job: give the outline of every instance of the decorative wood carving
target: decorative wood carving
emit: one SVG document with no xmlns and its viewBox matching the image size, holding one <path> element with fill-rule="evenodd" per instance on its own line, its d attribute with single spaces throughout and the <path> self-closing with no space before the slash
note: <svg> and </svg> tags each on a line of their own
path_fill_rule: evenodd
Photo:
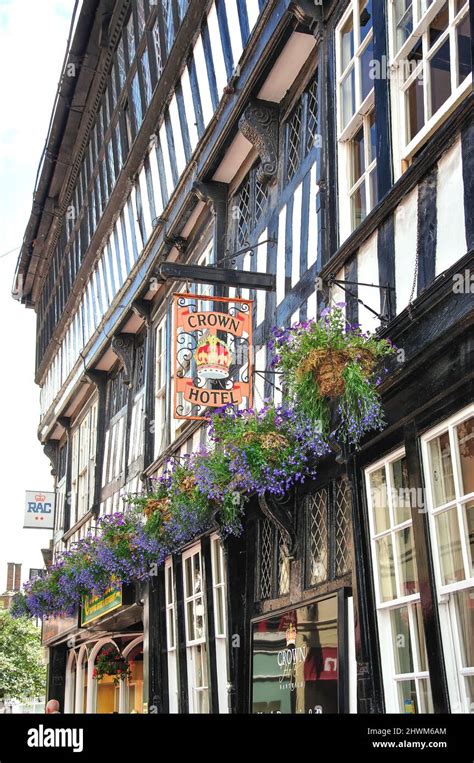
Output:
<svg viewBox="0 0 474 763">
<path fill-rule="evenodd" d="M 58 475 L 59 457 L 59 445 L 58 441 L 54 440 L 49 440 L 44 444 L 43 449 L 45 454 L 49 460 L 51 465 L 51 475 L 55 477 Z"/>
<path fill-rule="evenodd" d="M 323 30 L 323 11 L 322 2 L 318 3 L 313 0 L 293 0 L 289 6 L 289 10 L 295 17 L 300 24 L 308 28 L 318 42 L 322 36 Z"/>
<path fill-rule="evenodd" d="M 123 377 L 124 383 L 127 387 L 131 387 L 133 378 L 133 362 L 134 352 L 135 334 L 119 333 L 112 338 L 111 347 L 115 354 L 119 357 L 122 362 L 124 371 Z"/>
<path fill-rule="evenodd" d="M 243 136 L 253 145 L 262 161 L 257 173 L 257 179 L 263 183 L 273 184 L 277 180 L 278 166 L 278 121 L 279 109 L 275 104 L 257 99 L 252 99 L 239 120 L 239 129 Z"/>
</svg>

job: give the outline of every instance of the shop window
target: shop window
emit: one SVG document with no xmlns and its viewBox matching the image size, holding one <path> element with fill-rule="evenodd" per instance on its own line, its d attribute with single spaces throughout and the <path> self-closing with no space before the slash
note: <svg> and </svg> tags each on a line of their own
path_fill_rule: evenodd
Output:
<svg viewBox="0 0 474 763">
<path fill-rule="evenodd" d="M 209 713 L 209 680 L 208 649 L 206 633 L 206 618 L 201 551 L 199 546 L 195 546 L 183 555 L 183 572 L 187 663 L 189 706 L 189 713 Z"/>
<path fill-rule="evenodd" d="M 308 86 L 298 99 L 285 123 L 285 179 L 287 183 L 293 178 L 304 159 L 315 145 L 317 145 L 318 133 L 318 72 L 317 68 Z"/>
<path fill-rule="evenodd" d="M 258 180 L 257 175 L 259 164 L 249 172 L 243 181 L 237 193 L 232 200 L 231 210 L 232 218 L 235 222 L 235 242 L 236 250 L 244 249 L 248 245 L 253 232 L 266 209 L 268 198 L 268 193 L 267 186 L 263 184 Z"/>
<path fill-rule="evenodd" d="M 75 524 L 79 519 L 91 509 L 94 497 L 94 486 L 97 428 L 97 403 L 94 403 L 81 420 L 72 435 L 71 496 L 71 527 Z"/>
<path fill-rule="evenodd" d="M 469 6 L 468 0 L 388 0 L 390 15 L 390 64 L 395 74 L 392 92 L 392 106 L 397 160 L 397 175 L 401 172 L 401 161 L 410 159 L 432 132 L 447 116 L 459 100 L 468 95 L 472 81 L 471 66 Z"/>
<path fill-rule="evenodd" d="M 411 713 L 429 713 L 433 712 L 424 630 L 420 601 L 418 579 L 411 513 L 411 493 L 409 489 L 405 455 L 400 451 L 366 470 L 366 482 L 377 611 L 386 706 L 387 712 Z"/>
<path fill-rule="evenodd" d="M 312 587 L 347 574 L 351 568 L 351 497 L 350 488 L 345 478 L 341 478 L 306 496 L 304 504 L 304 513 L 306 528 L 306 587 Z"/>
<path fill-rule="evenodd" d="M 439 607 L 452 712 L 472 712 L 474 707 L 474 471 L 474 405 L 470 407 L 422 437 L 423 459 L 429 516 L 431 543 L 435 571 L 440 597 Z"/>
<path fill-rule="evenodd" d="M 166 638 L 168 670 L 169 704 L 169 713 L 179 713 L 178 692 L 178 666 L 176 644 L 176 616 L 173 566 L 171 556 L 165 561 L 165 595 L 166 617 Z"/>
<path fill-rule="evenodd" d="M 343 671 L 341 663 L 346 656 L 339 652 L 340 631 L 346 627 L 345 623 L 339 620 L 339 613 L 343 610 L 339 605 L 339 594 L 317 600 L 277 614 L 268 614 L 252 624 L 252 682 L 251 705 L 253 714 L 320 714 L 345 712 L 344 701 Z"/>
<path fill-rule="evenodd" d="M 362 222 L 377 202 L 376 158 L 374 92 L 372 71 L 373 57 L 372 0 L 351 0 L 349 7 L 337 29 L 336 38 L 338 129 L 341 234 L 343 239 Z"/>
<path fill-rule="evenodd" d="M 257 600 L 275 598 L 288 594 L 290 582 L 290 563 L 286 546 L 280 533 L 270 520 L 265 518 L 259 521 L 258 530 L 258 567 Z"/>
</svg>

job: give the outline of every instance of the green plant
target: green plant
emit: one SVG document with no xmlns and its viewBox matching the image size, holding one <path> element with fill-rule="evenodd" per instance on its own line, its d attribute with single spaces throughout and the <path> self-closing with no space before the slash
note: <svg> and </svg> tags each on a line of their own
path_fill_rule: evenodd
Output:
<svg viewBox="0 0 474 763">
<path fill-rule="evenodd" d="M 93 673 L 93 678 L 99 681 L 105 676 L 113 676 L 114 685 L 118 686 L 122 680 L 130 679 L 131 675 L 131 671 L 130 666 L 126 658 L 122 656 L 115 646 L 106 646 L 100 652 L 97 658 L 95 667 Z"/>
</svg>

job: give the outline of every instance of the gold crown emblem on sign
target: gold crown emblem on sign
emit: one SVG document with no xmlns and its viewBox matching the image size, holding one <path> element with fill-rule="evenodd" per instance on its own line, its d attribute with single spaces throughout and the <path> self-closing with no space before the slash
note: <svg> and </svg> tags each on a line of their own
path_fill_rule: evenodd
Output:
<svg viewBox="0 0 474 763">
<path fill-rule="evenodd" d="M 201 338 L 194 354 L 197 366 L 197 372 L 199 376 L 208 379 L 222 379 L 229 377 L 229 371 L 232 360 L 232 355 L 226 343 L 217 338 L 218 337 L 212 334 Z"/>
<path fill-rule="evenodd" d="M 296 641 L 296 637 L 297 633 L 296 629 L 293 623 L 290 623 L 286 630 L 285 634 L 287 646 L 294 645 Z"/>
<path fill-rule="evenodd" d="M 35 501 L 39 503 L 44 503 L 46 499 L 46 496 L 43 494 L 36 494 L 35 497 Z"/>
</svg>

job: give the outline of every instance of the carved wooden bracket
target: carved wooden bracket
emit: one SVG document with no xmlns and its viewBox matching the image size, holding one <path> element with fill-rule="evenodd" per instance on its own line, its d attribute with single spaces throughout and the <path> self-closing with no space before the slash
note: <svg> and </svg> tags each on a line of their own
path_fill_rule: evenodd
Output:
<svg viewBox="0 0 474 763">
<path fill-rule="evenodd" d="M 281 534 L 286 545 L 289 558 L 294 558 L 296 552 L 297 540 L 294 524 L 294 518 L 293 513 L 284 502 L 280 502 L 273 497 L 267 496 L 264 494 L 259 497 L 259 503 L 262 513 L 277 527 Z"/>
<path fill-rule="evenodd" d="M 49 460 L 51 465 L 51 475 L 56 477 L 58 473 L 59 459 L 59 445 L 58 441 L 54 440 L 49 440 L 44 444 L 43 449 L 45 454 Z"/>
<path fill-rule="evenodd" d="M 198 180 L 193 183 L 192 190 L 198 199 L 208 205 L 214 213 L 217 213 L 217 208 L 218 204 L 227 204 L 228 194 L 228 185 L 225 183 L 214 181 L 205 182 Z"/>
<path fill-rule="evenodd" d="M 261 164 L 258 170 L 257 177 L 260 182 L 272 184 L 277 181 L 278 165 L 278 121 L 279 109 L 275 104 L 257 99 L 252 99 L 239 120 L 238 127 L 243 136 L 253 145 L 261 160 Z"/>
<path fill-rule="evenodd" d="M 133 363 L 135 340 L 135 334 L 120 333 L 115 335 L 112 339 L 111 345 L 112 349 L 122 362 L 124 371 L 124 382 L 126 386 L 131 387 L 133 378 Z"/>
<path fill-rule="evenodd" d="M 308 28 L 318 42 L 321 38 L 323 33 L 324 24 L 323 19 L 323 9 L 322 2 L 317 3 L 312 0 L 293 0 L 289 6 L 289 10 L 295 17 L 300 24 Z"/>
<path fill-rule="evenodd" d="M 147 326 L 151 326 L 152 301 L 141 299 L 137 299 L 133 301 L 131 306 L 133 311 L 144 321 Z"/>
</svg>

